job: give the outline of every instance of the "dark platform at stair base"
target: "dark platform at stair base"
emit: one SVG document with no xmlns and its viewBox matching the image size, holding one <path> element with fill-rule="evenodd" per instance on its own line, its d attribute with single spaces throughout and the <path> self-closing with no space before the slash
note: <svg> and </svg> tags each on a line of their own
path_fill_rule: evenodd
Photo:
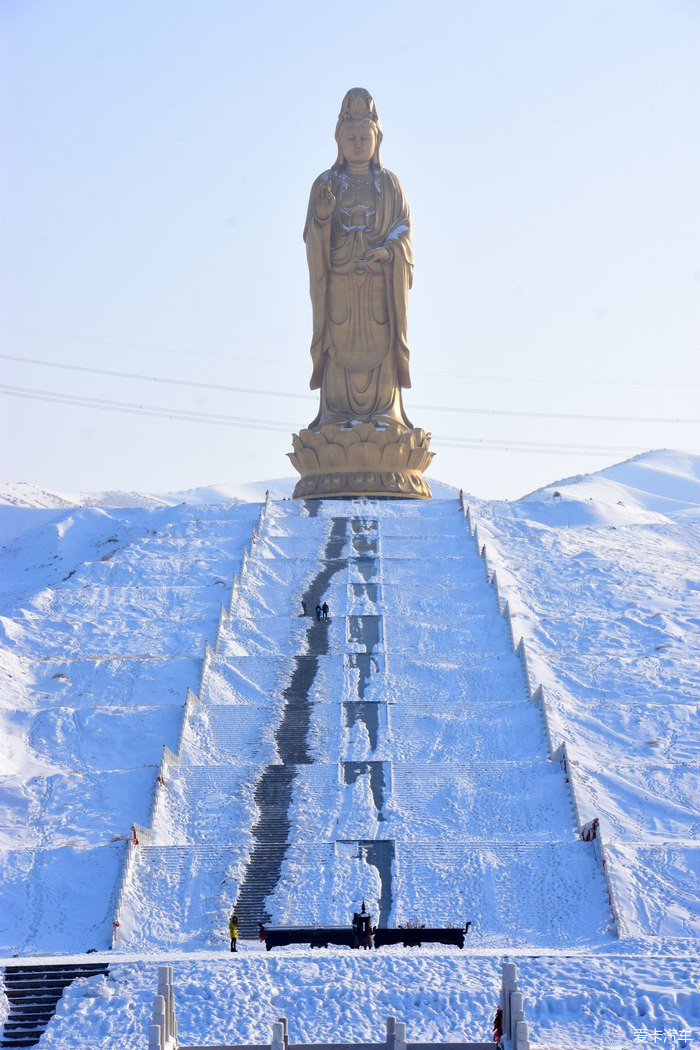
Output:
<svg viewBox="0 0 700 1050">
<path fill-rule="evenodd" d="M 307 944 L 311 947 L 328 947 L 329 944 L 356 948 L 354 932 L 351 927 L 265 927 L 265 944 L 268 951 L 275 947 L 287 946 L 293 944 Z M 464 929 L 450 928 L 376 928 L 373 933 L 374 948 L 378 948 L 384 945 L 401 944 L 405 947 L 419 946 L 423 943 L 439 943 L 463 948 L 465 936 L 471 924 L 469 921 Z"/>
</svg>

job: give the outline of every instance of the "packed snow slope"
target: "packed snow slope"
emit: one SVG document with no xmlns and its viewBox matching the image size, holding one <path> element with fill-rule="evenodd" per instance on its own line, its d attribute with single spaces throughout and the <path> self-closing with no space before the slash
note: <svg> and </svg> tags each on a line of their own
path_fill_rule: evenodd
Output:
<svg viewBox="0 0 700 1050">
<path fill-rule="evenodd" d="M 163 743 L 176 747 L 186 689 L 197 684 L 205 641 L 215 630 L 220 601 L 224 598 L 259 509 L 251 503 L 120 508 L 84 507 L 28 511 L 29 523 L 2 550 L 0 682 L 0 762 L 2 766 L 0 836 L 2 942 L 5 952 L 80 951 L 109 944 L 118 881 L 131 821 L 147 822 Z M 15 530 L 21 511 L 11 507 Z"/>
<path fill-rule="evenodd" d="M 383 871 L 372 861 L 372 843 L 393 842 L 391 922 L 427 913 L 438 922 L 477 917 L 464 952 L 453 949 L 263 953 L 250 941 L 235 962 L 225 951 L 225 916 L 247 868 L 256 810 L 253 788 L 269 765 L 283 768 L 276 733 L 291 661 L 315 642 L 299 616 L 299 595 L 317 570 L 338 505 L 307 516 L 284 500 L 287 482 L 262 484 L 249 492 L 230 486 L 160 497 L 115 493 L 73 496 L 17 485 L 0 489 L 1 599 L 0 950 L 5 956 L 78 953 L 93 947 L 112 964 L 108 977 L 76 982 L 67 992 L 39 1047 L 144 1048 L 158 961 L 173 961 L 182 1038 L 191 1043 L 266 1041 L 271 1022 L 286 1012 L 293 1042 L 380 1040 L 387 1013 L 407 1021 L 410 1040 L 489 1039 L 503 954 L 517 956 L 533 1045 L 579 1048 L 637 1043 L 692 1046 L 700 1034 L 698 816 L 698 627 L 700 620 L 700 458 L 656 452 L 591 476 L 562 481 L 512 504 L 468 501 L 515 622 L 528 647 L 531 680 L 544 683 L 551 736 L 566 743 L 581 820 L 599 817 L 624 938 L 612 939 L 600 868 L 579 838 L 560 765 L 547 760 L 542 708 L 528 700 L 508 634 L 456 498 L 405 506 L 349 505 L 344 557 L 352 563 L 353 519 L 378 522 L 383 569 L 375 581 L 349 569 L 329 585 L 329 648 L 313 684 L 310 761 L 296 777 L 290 816 L 296 843 L 267 911 L 280 922 L 309 907 L 315 920 L 343 921 L 358 889 L 381 912 Z M 182 734 L 183 756 L 155 813 L 153 844 L 143 848 L 126 903 L 122 943 L 106 954 L 131 823 L 149 824 L 162 745 L 178 747 L 186 690 L 200 688 L 205 641 L 215 644 L 220 603 L 227 605 L 267 489 L 272 493 L 270 529 L 242 578 L 237 620 L 224 625 L 203 693 Z M 363 680 L 361 621 L 381 618 L 363 703 L 349 698 Z M 149 868 L 158 850 L 182 860 L 169 868 Z M 532 862 L 519 869 L 517 848 L 528 846 Z M 369 720 L 365 701 L 386 710 Z"/>
<path fill-rule="evenodd" d="M 583 821 L 599 817 L 625 933 L 631 937 L 698 940 L 700 925 L 700 457 L 662 452 L 644 455 L 596 474 L 556 483 L 513 504 L 470 501 L 503 595 L 515 616 L 516 633 L 524 636 L 536 659 L 530 661 L 533 676 L 544 685 L 555 738 L 567 742 Z"/>
</svg>

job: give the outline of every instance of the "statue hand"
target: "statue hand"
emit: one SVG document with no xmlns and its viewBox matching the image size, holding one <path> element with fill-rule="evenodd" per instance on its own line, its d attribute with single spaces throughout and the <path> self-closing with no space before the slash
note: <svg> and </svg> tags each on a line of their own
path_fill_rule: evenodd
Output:
<svg viewBox="0 0 700 1050">
<path fill-rule="evenodd" d="M 316 207 L 315 209 L 317 218 L 322 221 L 328 219 L 332 214 L 336 203 L 336 199 L 331 189 L 330 182 L 326 181 L 320 183 L 317 190 Z"/>
<path fill-rule="evenodd" d="M 378 247 L 367 252 L 363 259 L 357 261 L 360 263 L 366 265 L 373 263 L 382 263 L 390 261 L 391 255 L 390 251 L 385 247 Z"/>
</svg>

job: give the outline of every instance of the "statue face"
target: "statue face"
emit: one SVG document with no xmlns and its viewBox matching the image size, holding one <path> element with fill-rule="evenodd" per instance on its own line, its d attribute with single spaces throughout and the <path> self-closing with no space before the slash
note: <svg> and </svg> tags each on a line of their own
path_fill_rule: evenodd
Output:
<svg viewBox="0 0 700 1050">
<path fill-rule="evenodd" d="M 371 121 L 363 121 L 358 123 L 350 122 L 344 123 L 339 132 L 339 144 L 344 159 L 351 164 L 368 164 L 375 152 L 376 146 L 376 131 Z"/>
</svg>

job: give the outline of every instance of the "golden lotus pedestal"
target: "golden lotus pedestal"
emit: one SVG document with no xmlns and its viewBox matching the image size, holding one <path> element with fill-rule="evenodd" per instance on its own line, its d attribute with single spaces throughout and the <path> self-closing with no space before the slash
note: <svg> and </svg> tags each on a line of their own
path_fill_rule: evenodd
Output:
<svg viewBox="0 0 700 1050">
<path fill-rule="evenodd" d="M 303 429 L 292 437 L 294 452 L 288 454 L 292 463 L 301 476 L 293 493 L 295 499 L 349 498 L 360 497 L 428 500 L 433 497 L 423 475 L 434 455 L 429 449 L 430 435 L 418 428 L 408 428 L 398 424 L 361 423 L 345 426 L 327 423 L 314 430 Z"/>
</svg>

